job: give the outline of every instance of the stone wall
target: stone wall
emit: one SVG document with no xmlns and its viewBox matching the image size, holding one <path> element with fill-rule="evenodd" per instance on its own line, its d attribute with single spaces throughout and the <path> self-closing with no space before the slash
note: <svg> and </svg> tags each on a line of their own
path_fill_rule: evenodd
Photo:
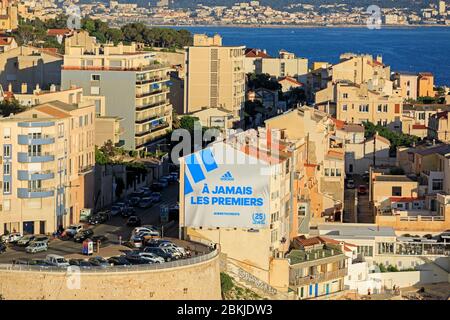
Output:
<svg viewBox="0 0 450 320">
<path fill-rule="evenodd" d="M 8 270 L 7 268 L 0 268 L 0 296 L 7 300 L 46 300 L 73 299 L 146 300 L 172 300 L 221 299 L 220 276 L 219 256 L 215 255 L 211 259 L 198 263 L 180 267 L 151 270 L 127 271 L 112 271 L 119 270 L 115 268 L 108 271 L 90 272 L 83 271 L 78 280 L 77 275 L 71 275 L 66 272 Z"/>
</svg>

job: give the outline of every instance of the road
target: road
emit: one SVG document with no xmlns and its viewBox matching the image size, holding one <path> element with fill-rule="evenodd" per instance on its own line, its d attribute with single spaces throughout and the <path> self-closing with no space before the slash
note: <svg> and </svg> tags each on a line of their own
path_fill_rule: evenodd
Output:
<svg viewBox="0 0 450 320">
<path fill-rule="evenodd" d="M 25 248 L 14 246 L 8 248 L 6 252 L 0 255 L 0 263 L 9 263 L 13 260 L 23 258 L 44 259 L 47 254 L 55 254 L 64 256 L 75 253 L 81 253 L 82 244 L 74 242 L 73 240 L 63 241 L 57 239 L 50 242 L 48 251 L 34 254 L 29 254 L 25 252 Z M 103 247 L 113 244 L 119 244 L 119 237 L 122 237 L 122 242 L 129 240 L 131 232 L 133 228 L 126 226 L 127 219 L 120 216 L 113 217 L 104 224 L 88 227 L 93 229 L 95 235 L 104 235 L 108 238 L 107 242 L 100 246 Z M 178 191 L 179 191 L 178 183 L 172 184 L 161 192 L 162 196 L 162 201 L 147 209 L 136 208 L 136 215 L 140 217 L 143 225 L 159 225 L 160 205 L 175 205 L 177 202 Z M 178 237 L 178 233 L 177 228 L 172 228 L 164 232 L 164 236 Z"/>
<path fill-rule="evenodd" d="M 369 190 L 368 183 L 359 175 L 353 175 L 353 179 L 355 182 L 355 189 L 345 189 L 344 197 L 345 205 L 345 210 L 343 219 L 344 223 L 374 223 L 375 219 L 369 205 L 369 196 L 368 192 L 364 195 L 357 194 L 357 187 L 361 185 L 365 185 Z M 357 197 L 357 206 L 355 211 L 355 194 Z"/>
</svg>

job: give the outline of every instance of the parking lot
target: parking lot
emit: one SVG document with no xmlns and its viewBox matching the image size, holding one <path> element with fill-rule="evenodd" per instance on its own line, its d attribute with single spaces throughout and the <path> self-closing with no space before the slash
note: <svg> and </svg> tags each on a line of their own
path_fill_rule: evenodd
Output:
<svg viewBox="0 0 450 320">
<path fill-rule="evenodd" d="M 58 239 L 51 239 L 47 251 L 31 254 L 25 252 L 25 247 L 20 247 L 10 244 L 4 253 L 0 253 L 0 263 L 10 263 L 14 260 L 25 258 L 32 259 L 44 259 L 47 255 L 52 254 L 63 256 L 81 254 L 83 244 L 75 242 L 72 239 L 65 241 Z M 103 249 L 110 247 L 117 246 L 121 243 L 123 244 L 129 240 L 133 227 L 126 225 L 127 219 L 118 214 L 105 223 L 94 226 L 86 224 L 83 228 L 88 228 L 93 230 L 95 236 L 102 235 L 108 239 L 100 244 L 100 256 L 103 250 L 105 253 L 111 251 Z M 174 182 L 161 191 L 161 202 L 153 204 L 150 208 L 144 208 L 135 207 L 135 215 L 141 219 L 142 225 L 152 225 L 160 228 L 160 206 L 165 205 L 172 206 L 177 204 L 178 193 L 179 191 L 178 183 Z M 178 225 L 171 222 L 171 227 L 162 231 L 162 236 L 178 238 Z"/>
</svg>

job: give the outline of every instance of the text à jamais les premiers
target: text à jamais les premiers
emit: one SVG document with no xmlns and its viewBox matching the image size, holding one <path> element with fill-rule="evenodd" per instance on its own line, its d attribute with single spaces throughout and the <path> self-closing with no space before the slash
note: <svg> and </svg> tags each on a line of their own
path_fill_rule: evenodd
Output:
<svg viewBox="0 0 450 320">
<path fill-rule="evenodd" d="M 252 187 L 248 186 L 215 186 L 215 188 L 210 190 L 206 183 L 203 188 L 201 193 L 206 196 L 191 197 L 191 204 L 196 205 L 216 205 L 239 206 L 263 206 L 263 198 L 245 197 L 235 197 L 231 196 L 227 197 L 221 195 L 252 195 L 253 191 Z M 210 196 L 211 193 L 214 196 Z M 208 194 L 207 196 L 204 194 Z"/>
</svg>

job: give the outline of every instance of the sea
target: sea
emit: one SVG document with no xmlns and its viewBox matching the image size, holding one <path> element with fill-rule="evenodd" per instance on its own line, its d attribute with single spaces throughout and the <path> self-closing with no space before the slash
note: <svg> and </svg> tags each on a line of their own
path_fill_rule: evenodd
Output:
<svg viewBox="0 0 450 320">
<path fill-rule="evenodd" d="M 310 62 L 317 61 L 335 63 L 339 61 L 340 54 L 348 52 L 381 55 L 384 63 L 391 66 L 391 71 L 418 72 L 432 72 L 435 76 L 435 85 L 450 85 L 450 27 L 410 27 L 371 29 L 363 27 L 348 27 L 344 28 L 330 27 L 295 28 L 291 27 L 246 27 L 185 26 L 173 28 L 186 29 L 194 33 L 205 33 L 209 35 L 220 34 L 223 38 L 223 45 L 243 45 L 247 47 L 265 49 L 272 56 L 276 56 L 281 49 L 294 53 L 300 57 L 308 58 Z"/>
</svg>

